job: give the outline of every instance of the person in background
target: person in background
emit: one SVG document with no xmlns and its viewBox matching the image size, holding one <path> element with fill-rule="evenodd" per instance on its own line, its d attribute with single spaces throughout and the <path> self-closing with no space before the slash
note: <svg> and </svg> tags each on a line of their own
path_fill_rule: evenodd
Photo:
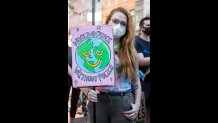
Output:
<svg viewBox="0 0 218 123">
<path fill-rule="evenodd" d="M 139 24 L 140 32 L 140 36 L 138 37 L 136 37 L 135 42 L 137 53 L 137 54 L 139 61 L 139 70 L 141 70 L 144 74 L 145 72 L 145 78 L 141 80 L 142 91 L 143 91 L 145 95 L 146 107 L 146 112 L 148 123 L 150 123 L 150 17 L 145 17 L 143 18 L 142 18 Z"/>
</svg>

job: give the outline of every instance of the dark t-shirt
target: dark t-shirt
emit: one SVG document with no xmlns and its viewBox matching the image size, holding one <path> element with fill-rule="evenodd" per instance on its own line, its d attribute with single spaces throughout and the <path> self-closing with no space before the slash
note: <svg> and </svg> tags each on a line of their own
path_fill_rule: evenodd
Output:
<svg viewBox="0 0 218 123">
<path fill-rule="evenodd" d="M 150 42 L 144 40 L 139 37 L 136 37 L 135 40 L 135 45 L 137 52 L 138 53 L 142 53 L 144 57 L 150 57 Z M 149 66 L 139 66 L 139 70 L 140 70 L 144 73 L 145 73 Z M 147 77 L 151 75 L 149 73 L 146 77 L 147 80 L 144 80 L 148 82 L 148 79 L 151 77 Z"/>
</svg>

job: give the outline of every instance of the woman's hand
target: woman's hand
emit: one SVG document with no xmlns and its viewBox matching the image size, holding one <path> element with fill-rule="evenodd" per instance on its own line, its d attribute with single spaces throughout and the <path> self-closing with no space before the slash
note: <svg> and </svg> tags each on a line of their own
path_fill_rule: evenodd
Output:
<svg viewBox="0 0 218 123">
<path fill-rule="evenodd" d="M 140 108 L 141 96 L 141 84 L 139 79 L 137 76 L 137 83 L 135 83 L 139 86 L 138 87 L 135 91 L 135 102 L 134 100 L 135 104 L 131 104 L 132 108 L 132 110 L 123 112 L 125 116 L 129 119 L 133 120 L 136 119 L 137 116 Z"/>
<path fill-rule="evenodd" d="M 97 94 L 100 94 L 100 92 L 96 90 L 97 91 L 95 91 L 91 89 L 87 92 L 87 97 L 89 101 L 93 102 L 97 102 L 98 101 Z"/>
<path fill-rule="evenodd" d="M 124 113 L 124 117 L 125 115 L 128 119 L 135 120 L 138 115 L 139 109 L 140 109 L 140 105 L 138 104 L 131 104 L 132 106 L 132 110 L 123 112 Z"/>
</svg>

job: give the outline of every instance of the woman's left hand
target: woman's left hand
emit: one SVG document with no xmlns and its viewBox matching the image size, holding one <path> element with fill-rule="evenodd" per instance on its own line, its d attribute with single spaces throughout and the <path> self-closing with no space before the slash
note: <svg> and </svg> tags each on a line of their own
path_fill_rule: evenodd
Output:
<svg viewBox="0 0 218 123">
<path fill-rule="evenodd" d="M 137 116 L 139 111 L 140 105 L 136 104 L 131 104 L 132 106 L 132 110 L 123 112 L 124 113 L 124 117 L 125 115 L 128 119 L 135 120 Z"/>
</svg>

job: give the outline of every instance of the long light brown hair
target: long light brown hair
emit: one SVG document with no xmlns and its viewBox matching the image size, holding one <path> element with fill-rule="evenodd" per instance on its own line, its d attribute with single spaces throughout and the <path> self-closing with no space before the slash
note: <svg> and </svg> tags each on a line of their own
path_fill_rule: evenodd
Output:
<svg viewBox="0 0 218 123">
<path fill-rule="evenodd" d="M 125 78 L 128 79 L 126 78 L 130 79 L 131 83 L 137 82 L 136 81 L 136 71 L 137 73 L 136 66 L 136 52 L 134 42 L 135 33 L 135 29 L 133 23 L 133 21 L 128 11 L 121 7 L 120 7 L 113 9 L 110 13 L 106 20 L 106 24 L 108 24 L 112 17 L 114 13 L 119 12 L 123 13 L 127 18 L 127 23 L 126 32 L 124 36 L 122 36 L 120 40 L 121 44 L 118 50 L 118 54 L 120 61 L 120 62 L 118 73 L 119 78 L 122 72 L 123 73 Z"/>
</svg>

